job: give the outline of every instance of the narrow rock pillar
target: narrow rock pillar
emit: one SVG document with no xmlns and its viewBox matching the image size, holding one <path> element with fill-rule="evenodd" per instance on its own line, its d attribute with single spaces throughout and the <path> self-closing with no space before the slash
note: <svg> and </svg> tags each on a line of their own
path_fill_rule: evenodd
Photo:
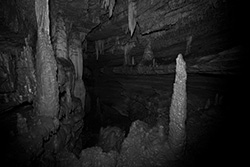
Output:
<svg viewBox="0 0 250 167">
<path fill-rule="evenodd" d="M 181 54 L 179 54 L 176 60 L 176 69 L 175 82 L 173 88 L 173 92 L 171 104 L 170 109 L 170 113 L 169 134 L 169 143 L 171 147 L 173 152 L 178 156 L 178 155 L 182 150 L 186 139 L 185 124 L 187 109 L 187 102 L 186 83 L 187 77 L 186 68 L 186 64 Z"/>
<path fill-rule="evenodd" d="M 52 117 L 56 117 L 58 113 L 59 106 L 58 85 L 57 81 L 56 76 L 57 67 L 55 58 L 50 39 L 50 33 L 49 7 L 48 0 L 35 0 L 35 6 L 37 25 L 37 43 L 36 64 L 37 86 L 37 98 L 35 102 L 35 108 L 38 113 L 38 115 Z"/>
</svg>

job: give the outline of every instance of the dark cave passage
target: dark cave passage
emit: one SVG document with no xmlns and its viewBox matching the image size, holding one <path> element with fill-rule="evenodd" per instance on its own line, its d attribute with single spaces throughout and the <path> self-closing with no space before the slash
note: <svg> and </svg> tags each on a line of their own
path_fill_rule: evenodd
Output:
<svg viewBox="0 0 250 167">
<path fill-rule="evenodd" d="M 175 167 L 194 166 L 218 166 L 232 160 L 238 161 L 239 145 L 242 141 L 243 127 L 248 88 L 247 77 L 247 44 L 244 40 L 247 35 L 248 26 L 242 24 L 238 19 L 246 14 L 241 6 L 228 1 L 206 0 L 197 1 L 157 0 L 152 1 L 142 0 L 70 0 L 34 0 L 1 0 L 0 5 L 0 131 L 1 132 L 0 151 L 1 162 L 6 166 L 97 167 L 146 167 L 165 166 Z"/>
</svg>

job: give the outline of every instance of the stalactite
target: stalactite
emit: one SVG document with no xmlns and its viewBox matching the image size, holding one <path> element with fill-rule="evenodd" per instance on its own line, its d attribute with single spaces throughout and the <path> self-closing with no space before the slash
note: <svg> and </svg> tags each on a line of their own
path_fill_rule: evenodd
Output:
<svg viewBox="0 0 250 167">
<path fill-rule="evenodd" d="M 131 36 L 133 35 L 136 25 L 136 16 L 137 12 L 136 7 L 136 2 L 133 2 L 133 0 L 128 0 L 128 27 L 130 31 Z"/>
<path fill-rule="evenodd" d="M 52 117 L 56 117 L 58 113 L 59 107 L 58 85 L 56 75 L 57 67 L 55 58 L 51 43 L 49 33 L 50 35 L 49 14 L 49 9 L 48 0 L 40 1 L 42 0 L 35 0 L 35 9 L 36 13 L 37 25 L 38 30 L 37 31 L 38 35 L 37 44 L 36 63 L 37 85 L 37 98 L 35 102 L 35 107 L 39 115 Z"/>
<path fill-rule="evenodd" d="M 109 13 L 109 18 L 113 15 L 113 11 L 115 4 L 115 0 L 103 0 L 102 3 L 102 9 L 104 7 L 106 10 L 108 7 Z"/>
<path fill-rule="evenodd" d="M 129 53 L 131 50 L 131 49 L 135 47 L 135 42 L 127 42 L 125 46 L 121 46 L 120 49 L 122 49 L 124 52 L 124 65 L 130 65 L 131 63 L 131 62 L 130 58 Z"/>
<path fill-rule="evenodd" d="M 113 14 L 113 12 L 115 4 L 115 0 L 111 0 L 110 2 L 109 9 L 109 16 L 110 18 Z"/>
<path fill-rule="evenodd" d="M 187 37 L 187 43 L 186 48 L 185 55 L 189 54 L 191 50 L 191 45 L 193 37 L 194 36 L 191 36 Z"/>
<path fill-rule="evenodd" d="M 186 68 L 186 64 L 181 54 L 179 54 L 176 60 L 176 68 L 175 83 L 174 83 L 172 99 L 170 109 L 170 113 L 169 134 L 169 143 L 174 153 L 175 153 L 178 157 L 181 152 L 185 143 L 186 138 L 185 125 L 187 109 L 187 102 L 186 83 L 187 77 Z"/>
<path fill-rule="evenodd" d="M 96 60 L 100 59 L 99 58 L 99 54 L 103 54 L 104 52 L 104 40 L 97 40 L 99 41 L 95 41 L 96 56 Z"/>
</svg>

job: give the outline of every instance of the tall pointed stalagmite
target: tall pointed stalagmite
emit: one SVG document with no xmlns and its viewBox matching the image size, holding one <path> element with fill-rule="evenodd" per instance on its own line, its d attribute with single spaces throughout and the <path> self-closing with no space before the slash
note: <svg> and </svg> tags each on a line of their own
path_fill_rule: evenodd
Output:
<svg viewBox="0 0 250 167">
<path fill-rule="evenodd" d="M 37 85 L 37 98 L 35 102 L 35 108 L 38 113 L 38 115 L 52 117 L 56 117 L 58 113 L 59 106 L 58 88 L 58 84 L 56 78 L 56 71 L 57 69 L 56 62 L 50 39 L 50 32 L 49 7 L 48 0 L 35 0 L 35 6 L 37 25 L 37 44 L 36 63 Z"/>
<path fill-rule="evenodd" d="M 178 156 L 179 154 L 182 150 L 186 139 L 185 124 L 187 109 L 187 102 L 186 83 L 187 77 L 186 68 L 186 64 L 181 54 L 179 54 L 176 60 L 176 68 L 175 83 L 174 83 L 172 99 L 170 109 L 170 113 L 169 134 L 169 143 L 174 153 Z"/>
</svg>

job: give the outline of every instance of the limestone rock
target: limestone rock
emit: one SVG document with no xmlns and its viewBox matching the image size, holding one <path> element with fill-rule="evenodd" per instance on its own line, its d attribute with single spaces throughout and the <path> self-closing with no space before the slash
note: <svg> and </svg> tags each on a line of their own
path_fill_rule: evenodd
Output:
<svg viewBox="0 0 250 167">
<path fill-rule="evenodd" d="M 186 64 L 181 54 L 179 54 L 176 60 L 176 73 L 174 87 L 170 109 L 170 113 L 169 134 L 169 141 L 172 148 L 176 153 L 180 152 L 184 145 L 186 137 L 185 126 L 186 117 L 187 109 L 187 102 L 186 83 L 187 77 L 186 68 Z"/>
</svg>

